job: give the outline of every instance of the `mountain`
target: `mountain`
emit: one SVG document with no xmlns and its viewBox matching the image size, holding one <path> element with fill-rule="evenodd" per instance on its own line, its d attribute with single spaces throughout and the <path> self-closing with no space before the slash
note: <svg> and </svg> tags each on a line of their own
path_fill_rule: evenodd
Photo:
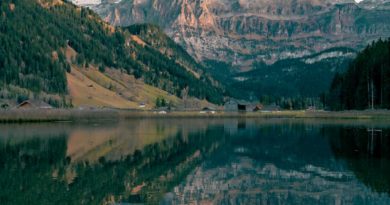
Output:
<svg viewBox="0 0 390 205">
<path fill-rule="evenodd" d="M 390 19 L 390 10 L 377 8 L 389 1 L 382 0 L 378 1 L 367 0 L 357 4 L 350 0 L 293 0 L 289 1 L 281 0 L 272 1 L 266 0 L 181 0 L 173 1 L 149 0 L 106 1 L 91 7 L 106 21 L 114 25 L 126 26 L 137 23 L 152 23 L 160 26 L 177 42 L 185 48 L 188 52 L 199 60 L 216 60 L 231 63 L 238 66 L 242 70 L 252 69 L 253 62 L 261 61 L 270 64 L 283 59 L 307 56 L 335 47 L 344 47 L 360 49 L 373 40 L 390 36 L 390 22 L 383 19 Z"/>
<path fill-rule="evenodd" d="M 330 90 L 325 100 L 329 107 L 334 110 L 355 109 L 366 109 L 373 108 L 390 109 L 390 39 L 384 41 L 380 40 L 374 42 L 361 51 L 348 67 L 347 71 L 341 74 L 337 74 L 333 79 Z"/>
<path fill-rule="evenodd" d="M 390 36 L 390 17 L 390 0 L 365 0 L 357 3 L 353 0 L 236 0 L 178 0 L 174 1 L 152 0 L 103 0 L 99 3 L 88 6 L 96 12 L 107 22 L 113 25 L 122 26 L 143 23 L 151 23 L 159 26 L 176 42 L 182 46 L 185 50 L 199 62 L 203 64 L 213 77 L 222 82 L 231 95 L 237 98 L 256 99 L 263 95 L 317 97 L 321 93 L 328 90 L 333 76 L 337 72 L 343 72 L 358 50 L 362 49 L 371 42 L 380 38 L 386 38 Z M 313 62 L 312 56 L 321 56 Z"/>
<path fill-rule="evenodd" d="M 0 3 L 0 66 L 0 99 L 15 99 L 19 102 L 29 98 L 40 98 L 56 106 L 71 106 L 69 104 L 102 106 L 107 107 L 134 108 L 140 103 L 146 103 L 148 107 L 152 107 L 157 97 L 163 97 L 170 101 L 181 103 L 179 97 L 193 97 L 215 103 L 222 103 L 222 90 L 204 70 L 203 66 L 199 65 L 185 51 L 162 32 L 147 25 L 137 28 L 133 27 L 125 28 L 114 27 L 102 21 L 100 17 L 87 8 L 81 8 L 60 0 L 20 0 L 16 1 L 6 0 Z M 159 36 L 159 41 L 151 41 L 147 37 L 148 31 L 154 31 L 153 35 Z"/>
</svg>

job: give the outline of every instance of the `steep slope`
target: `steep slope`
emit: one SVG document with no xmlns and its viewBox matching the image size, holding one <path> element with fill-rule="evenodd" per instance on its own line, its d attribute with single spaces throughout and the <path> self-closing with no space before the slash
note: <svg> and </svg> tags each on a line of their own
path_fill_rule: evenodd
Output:
<svg viewBox="0 0 390 205">
<path fill-rule="evenodd" d="M 140 109 L 140 103 L 143 103 L 142 109 L 151 109 L 155 107 L 156 98 L 161 97 L 173 105 L 179 105 L 183 102 L 181 99 L 162 90 L 146 84 L 142 80 L 138 80 L 128 74 L 112 69 L 106 70 L 104 74 L 97 69 L 92 67 L 87 69 L 80 69 L 76 67 L 73 67 L 71 72 L 67 74 L 67 79 L 69 94 L 72 100 L 72 105 L 76 107 L 110 107 L 126 109 L 133 109 L 137 108 Z"/>
<path fill-rule="evenodd" d="M 336 47 L 347 47 L 359 49 L 368 43 L 380 37 L 390 37 L 390 22 L 384 19 L 390 19 L 390 11 L 382 7 L 389 1 L 365 1 L 358 4 L 351 0 L 328 0 L 324 1 L 314 0 L 295 0 L 291 1 L 279 0 L 275 1 L 265 0 L 181 0 L 168 2 L 161 0 L 146 0 L 140 1 L 130 0 L 113 3 L 106 1 L 92 7 L 96 11 L 107 21 L 114 25 L 126 26 L 136 23 L 153 23 L 163 27 L 174 40 L 186 48 L 189 53 L 201 60 L 211 59 L 232 63 L 247 70 L 251 68 L 251 64 L 255 61 L 261 61 L 271 64 L 282 59 L 307 56 L 328 49 Z"/>
<path fill-rule="evenodd" d="M 25 0 L 14 1 L 10 0 L 1 1 L 0 22 L 0 71 L 1 98 L 16 98 L 20 100 L 33 97 L 39 97 L 58 106 L 64 106 L 69 104 L 68 93 L 68 84 L 70 75 L 65 75 L 66 71 L 70 72 L 75 68 L 79 69 L 81 75 L 85 69 L 92 67 L 109 76 L 105 71 L 117 70 L 130 76 L 132 75 L 148 84 L 164 90 L 173 95 L 180 96 L 185 89 L 189 96 L 205 99 L 218 104 L 222 101 L 222 90 L 213 85 L 212 79 L 201 73 L 194 74 L 193 70 L 198 70 L 196 63 L 188 71 L 188 66 L 183 65 L 151 44 L 144 45 L 139 43 L 144 40 L 125 29 L 116 28 L 105 23 L 89 9 L 80 8 L 60 0 L 39 0 L 35 1 Z M 143 100 L 128 96 L 118 96 L 124 100 L 129 100 L 132 105 L 139 102 L 131 99 Z M 69 48 L 74 49 L 73 55 L 68 55 Z M 169 44 L 174 50 L 179 47 L 174 44 Z M 183 58 L 187 58 L 189 54 L 183 53 Z"/>
<path fill-rule="evenodd" d="M 205 71 L 205 68 L 197 63 L 182 47 L 177 44 L 171 39 L 157 26 L 149 24 L 136 24 L 126 28 L 132 34 L 137 36 L 143 40 L 143 44 L 141 41 L 141 44 L 148 45 L 158 49 L 162 53 L 167 56 L 171 59 L 173 59 L 179 63 L 196 76 L 200 77 Z"/>
</svg>

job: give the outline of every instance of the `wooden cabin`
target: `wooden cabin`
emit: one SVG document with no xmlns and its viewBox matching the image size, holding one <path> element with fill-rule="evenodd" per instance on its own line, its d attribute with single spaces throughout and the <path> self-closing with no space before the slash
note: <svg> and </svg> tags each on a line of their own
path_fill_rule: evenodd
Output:
<svg viewBox="0 0 390 205">
<path fill-rule="evenodd" d="M 224 110 L 230 112 L 238 112 L 236 111 L 245 112 L 245 111 L 249 112 L 253 111 L 253 107 L 251 103 L 245 101 L 232 99 L 227 102 L 226 102 L 224 106 Z"/>
<path fill-rule="evenodd" d="M 51 109 L 54 108 L 50 105 L 42 101 L 34 100 L 26 100 L 19 104 L 14 108 L 19 109 Z"/>
</svg>

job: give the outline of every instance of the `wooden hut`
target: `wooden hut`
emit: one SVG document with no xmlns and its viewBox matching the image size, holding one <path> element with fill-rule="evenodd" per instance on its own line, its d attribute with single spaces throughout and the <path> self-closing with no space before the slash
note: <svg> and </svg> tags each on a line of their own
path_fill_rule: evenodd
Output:
<svg viewBox="0 0 390 205">
<path fill-rule="evenodd" d="M 51 109 L 54 108 L 50 105 L 42 101 L 36 100 L 26 100 L 19 104 L 14 108 L 19 109 Z"/>
</svg>

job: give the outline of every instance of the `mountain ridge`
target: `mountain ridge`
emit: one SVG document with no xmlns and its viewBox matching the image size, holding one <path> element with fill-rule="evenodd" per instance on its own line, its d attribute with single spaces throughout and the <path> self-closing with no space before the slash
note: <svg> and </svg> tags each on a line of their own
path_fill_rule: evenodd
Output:
<svg viewBox="0 0 390 205">
<path fill-rule="evenodd" d="M 361 2 L 357 4 L 352 1 L 327 1 L 307 0 L 291 1 L 243 0 L 228 1 L 222 0 L 183 0 L 168 2 L 159 0 L 146 0 L 142 1 L 122 1 L 118 3 L 110 3 L 106 1 L 91 7 L 106 21 L 114 25 L 126 26 L 136 23 L 153 23 L 162 27 L 168 34 L 172 38 L 186 49 L 189 53 L 200 61 L 217 59 L 238 65 L 242 65 L 248 69 L 253 61 L 262 61 L 268 64 L 284 59 L 309 55 L 334 47 L 348 47 L 356 49 L 360 49 L 373 40 L 390 36 L 390 23 L 381 21 L 380 19 L 390 19 L 390 10 L 384 9 L 368 8 L 368 1 Z M 382 5 L 388 1 L 380 1 Z"/>
<path fill-rule="evenodd" d="M 162 0 L 130 0 L 113 2 L 107 1 L 91 6 L 106 22 L 115 25 L 124 26 L 137 23 L 150 23 L 160 26 L 173 40 L 179 44 L 192 56 L 199 62 L 205 65 L 214 78 L 223 83 L 227 90 L 237 98 L 256 99 L 263 95 L 268 95 L 271 91 L 263 89 L 268 86 L 272 90 L 284 90 L 283 86 L 291 88 L 295 95 L 315 97 L 328 90 L 332 75 L 343 70 L 356 53 L 374 40 L 390 37 L 390 22 L 382 19 L 390 19 L 390 9 L 388 0 L 367 0 L 357 3 L 352 0 L 328 0 L 324 1 L 316 0 L 294 0 L 290 1 L 250 0 L 180 0 L 167 2 Z M 296 82 L 293 76 L 300 80 L 309 79 L 311 83 L 305 85 L 314 89 L 308 90 L 298 83 L 285 84 L 289 82 Z M 351 49 L 351 52 L 326 52 L 335 48 L 342 48 Z M 263 64 L 270 69 L 266 72 L 256 72 L 257 66 Z M 256 76 L 250 76 L 254 81 L 240 81 L 248 72 Z M 316 81 L 311 81 L 318 76 L 326 76 Z M 311 56 L 323 53 L 319 58 L 311 58 Z M 285 71 L 294 69 L 294 75 Z M 267 80 L 272 74 L 274 81 Z M 285 63 L 292 61 L 291 66 Z M 263 82 L 269 82 L 265 87 Z M 300 59 L 306 59 L 303 63 Z M 332 63 L 330 59 L 337 63 Z"/>
</svg>

